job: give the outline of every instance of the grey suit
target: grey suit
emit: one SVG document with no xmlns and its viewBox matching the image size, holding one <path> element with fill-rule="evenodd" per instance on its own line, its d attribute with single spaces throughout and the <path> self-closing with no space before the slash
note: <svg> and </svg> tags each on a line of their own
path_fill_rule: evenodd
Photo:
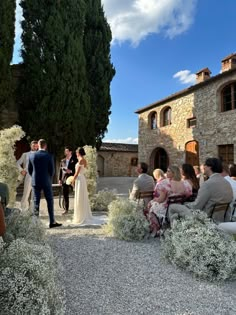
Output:
<svg viewBox="0 0 236 315">
<path fill-rule="evenodd" d="M 209 214 L 214 204 L 219 203 L 230 203 L 233 198 L 233 192 L 230 184 L 218 173 L 213 173 L 208 180 L 203 183 L 198 192 L 198 195 L 195 201 L 186 205 L 186 206 L 174 204 L 169 206 L 169 215 L 171 223 L 176 217 L 184 217 L 190 215 L 193 212 L 189 209 L 197 209 L 202 210 Z"/>
<path fill-rule="evenodd" d="M 130 194 L 129 199 L 134 200 L 136 200 L 138 197 L 139 192 L 143 192 L 150 191 L 154 190 L 154 187 L 155 185 L 153 177 L 145 173 L 142 174 L 141 173 L 135 181 L 134 181 L 132 190 Z M 149 201 L 148 199 L 147 201 Z M 146 203 L 146 200 L 145 201 Z"/>
</svg>

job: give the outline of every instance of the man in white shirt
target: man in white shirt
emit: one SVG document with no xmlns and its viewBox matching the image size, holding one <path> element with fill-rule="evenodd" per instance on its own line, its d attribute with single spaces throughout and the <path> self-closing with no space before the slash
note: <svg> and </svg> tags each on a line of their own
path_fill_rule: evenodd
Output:
<svg viewBox="0 0 236 315">
<path fill-rule="evenodd" d="M 30 203 L 29 205 L 29 200 L 30 194 L 32 190 L 32 184 L 31 177 L 28 172 L 29 156 L 31 153 L 35 153 L 38 149 L 38 142 L 36 141 L 32 141 L 30 145 L 31 149 L 32 150 L 28 152 L 24 152 L 20 158 L 17 162 L 17 165 L 21 174 L 24 178 L 24 186 L 23 195 L 21 201 L 21 209 L 24 210 L 24 211 L 29 209 Z M 33 199 L 31 195 L 31 200 Z"/>
</svg>

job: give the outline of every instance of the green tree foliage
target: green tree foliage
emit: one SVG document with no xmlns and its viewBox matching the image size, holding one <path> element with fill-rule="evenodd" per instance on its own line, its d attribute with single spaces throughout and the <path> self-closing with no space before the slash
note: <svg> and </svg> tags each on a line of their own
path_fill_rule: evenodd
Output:
<svg viewBox="0 0 236 315">
<path fill-rule="evenodd" d="M 12 97 L 13 87 L 12 83 L 12 79 L 10 69 L 10 63 L 12 59 L 15 31 L 15 16 L 16 0 L 1 0 L 0 3 L 0 109 L 7 108 Z"/>
<path fill-rule="evenodd" d="M 112 37 L 110 27 L 105 17 L 103 8 L 101 4 L 101 0 L 86 0 L 86 18 L 84 35 L 84 51 L 86 59 L 87 75 L 88 86 L 92 112 L 89 123 L 93 126 L 94 133 L 94 137 L 89 140 L 90 144 L 99 146 L 104 135 L 107 130 L 107 126 L 109 122 L 109 118 L 111 105 L 110 88 L 110 84 L 112 79 L 115 74 L 115 70 L 110 60 L 110 44 Z"/>
<path fill-rule="evenodd" d="M 51 150 L 58 155 L 65 144 L 70 145 L 83 145 L 87 143 L 87 127 L 90 115 L 90 104 L 87 86 L 85 58 L 83 48 L 83 41 L 85 17 L 85 4 L 83 0 L 22 0 L 21 3 L 23 10 L 24 21 L 22 23 L 22 40 L 23 46 L 22 51 L 22 55 L 24 66 L 24 73 L 22 83 L 20 87 L 20 120 L 25 131 L 33 138 L 45 138 L 48 142 Z"/>
</svg>

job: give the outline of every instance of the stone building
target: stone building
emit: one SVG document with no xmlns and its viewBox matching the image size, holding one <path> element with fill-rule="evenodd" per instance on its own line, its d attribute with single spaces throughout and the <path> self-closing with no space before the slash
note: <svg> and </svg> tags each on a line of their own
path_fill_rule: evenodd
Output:
<svg viewBox="0 0 236 315">
<path fill-rule="evenodd" d="M 136 168 L 138 161 L 138 145 L 134 144 L 109 143 L 103 143 L 97 153 L 97 164 L 99 176 L 137 176 Z"/>
<path fill-rule="evenodd" d="M 175 164 L 180 165 L 185 162 L 194 165 L 198 165 L 204 162 L 207 157 L 218 157 L 228 163 L 236 162 L 236 54 L 231 54 L 222 60 L 222 64 L 221 73 L 211 78 L 210 69 L 204 68 L 196 73 L 196 84 L 149 105 L 135 111 L 139 116 L 139 152 L 138 156 L 139 160 L 145 161 L 150 165 L 150 169 L 160 168 L 166 171 L 168 164 Z"/>
</svg>

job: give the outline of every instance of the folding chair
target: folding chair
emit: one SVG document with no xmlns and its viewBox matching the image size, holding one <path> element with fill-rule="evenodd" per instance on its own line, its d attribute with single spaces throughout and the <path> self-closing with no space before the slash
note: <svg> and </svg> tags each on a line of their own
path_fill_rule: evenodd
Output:
<svg viewBox="0 0 236 315">
<path fill-rule="evenodd" d="M 213 216 L 215 213 L 224 211 L 224 223 L 225 221 L 227 212 L 230 208 L 230 203 L 216 203 L 211 210 L 208 216 L 209 216 L 209 218 L 213 219 Z"/>
</svg>

